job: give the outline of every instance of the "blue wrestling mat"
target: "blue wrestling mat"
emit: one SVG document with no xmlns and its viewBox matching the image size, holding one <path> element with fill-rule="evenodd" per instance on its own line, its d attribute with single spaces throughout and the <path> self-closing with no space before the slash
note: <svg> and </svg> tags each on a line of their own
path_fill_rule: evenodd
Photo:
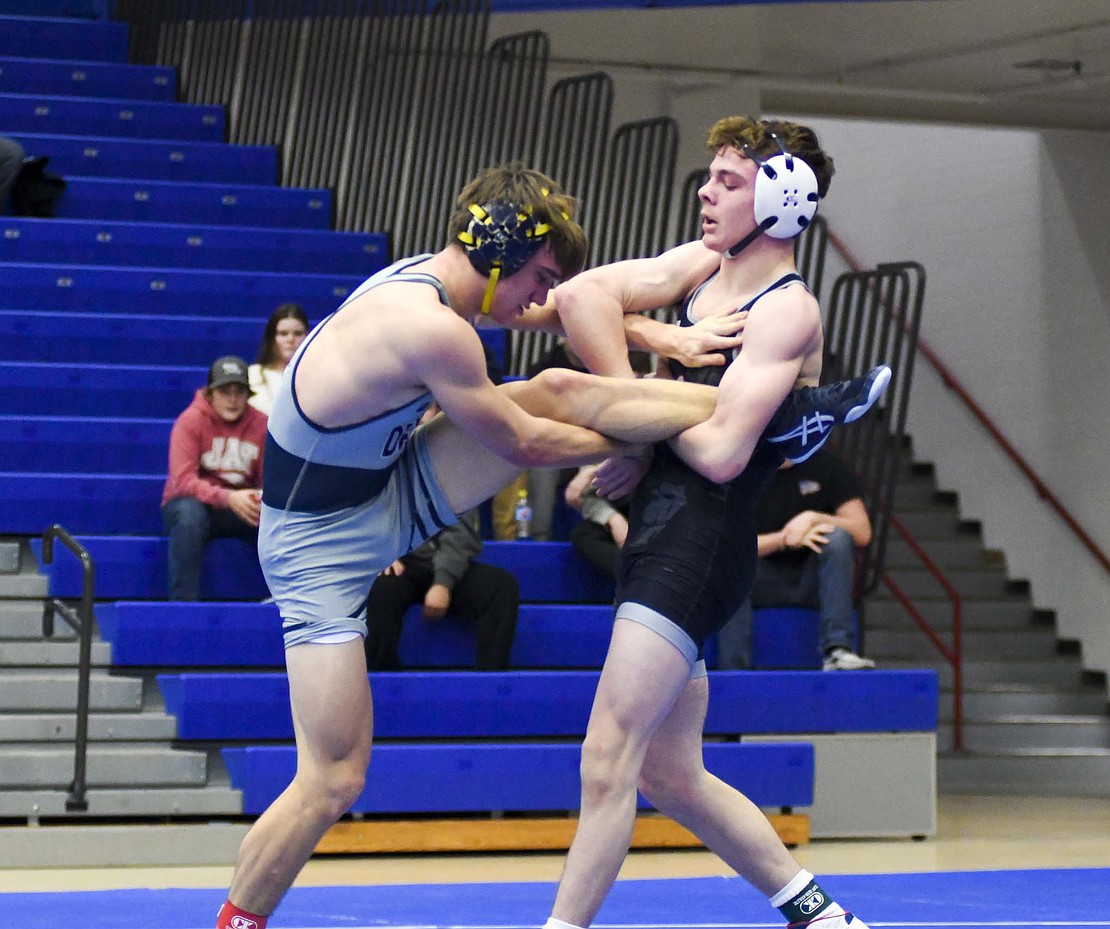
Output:
<svg viewBox="0 0 1110 929">
<path fill-rule="evenodd" d="M 855 910 L 874 929 L 979 929 L 983 927 L 1110 927 L 1110 869 L 1082 869 L 827 876 L 818 878 L 837 900 Z M 554 883 L 489 883 L 293 888 L 269 922 L 271 929 L 532 929 L 543 925 L 556 892 Z M 0 894 L 0 926 L 25 929 L 212 929 L 224 892 L 223 888 Z M 595 924 L 595 929 L 779 929 L 785 925 L 761 895 L 740 878 L 708 878 L 617 881 Z M 428 860 L 429 877 L 434 876 L 435 860 Z"/>
</svg>

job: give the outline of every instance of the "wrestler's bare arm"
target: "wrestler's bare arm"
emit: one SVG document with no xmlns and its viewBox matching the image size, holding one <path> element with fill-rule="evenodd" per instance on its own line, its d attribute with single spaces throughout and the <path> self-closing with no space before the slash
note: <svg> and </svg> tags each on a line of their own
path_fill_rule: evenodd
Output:
<svg viewBox="0 0 1110 929">
<path fill-rule="evenodd" d="M 627 357 L 627 342 L 624 323 L 625 315 L 666 306 L 684 297 L 719 265 L 720 257 L 698 241 L 678 246 L 656 257 L 622 261 L 589 270 L 559 285 L 552 293 L 563 328 L 575 351 L 591 371 L 599 374 L 632 377 L 633 373 Z"/>
<path fill-rule="evenodd" d="M 805 363 L 821 345 L 820 311 L 814 299 L 799 288 L 789 288 L 766 296 L 750 313 L 744 335 L 744 349 L 721 378 L 716 408 L 709 419 L 688 429 L 670 441 L 674 449 L 690 467 L 709 479 L 721 483 L 735 478 L 746 466 L 762 432 L 783 400 L 798 383 Z"/>
<path fill-rule="evenodd" d="M 480 341 L 472 328 L 453 313 L 421 345 L 406 361 L 413 373 L 432 393 L 443 412 L 454 424 L 501 457 L 521 467 L 541 466 L 568 461 L 600 460 L 610 455 L 638 451 L 639 447 L 612 440 L 589 429 L 530 415 L 489 380 Z"/>
</svg>

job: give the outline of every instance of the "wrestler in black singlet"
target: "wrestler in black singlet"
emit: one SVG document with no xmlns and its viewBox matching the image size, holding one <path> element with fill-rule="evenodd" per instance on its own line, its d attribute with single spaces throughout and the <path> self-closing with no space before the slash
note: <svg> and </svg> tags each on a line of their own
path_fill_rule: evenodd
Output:
<svg viewBox="0 0 1110 929">
<path fill-rule="evenodd" d="M 753 588 L 757 557 L 755 512 L 759 497 L 784 458 L 776 447 L 762 440 L 757 443 L 747 467 L 734 480 L 721 485 L 707 479 L 686 465 L 665 442 L 656 446 L 652 464 L 633 495 L 629 515 L 629 533 L 619 558 L 616 598 L 619 617 L 621 603 L 641 604 L 675 624 L 693 640 L 700 658 L 705 641 L 726 623 Z M 717 386 L 735 355 L 728 355 L 724 366 L 688 368 L 677 361 L 669 361 L 673 375 L 692 382 Z M 796 272 L 783 276 L 737 311 L 750 310 L 761 297 L 785 285 L 805 281 Z M 783 403 L 764 432 L 772 431 L 793 406 L 793 392 Z M 690 326 L 689 308 L 708 280 L 687 299 L 679 325 Z"/>
</svg>

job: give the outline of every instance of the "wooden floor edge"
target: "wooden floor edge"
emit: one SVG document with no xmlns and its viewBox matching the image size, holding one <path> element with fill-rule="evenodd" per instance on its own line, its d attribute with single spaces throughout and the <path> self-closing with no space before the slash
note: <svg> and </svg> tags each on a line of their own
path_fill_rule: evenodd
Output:
<svg viewBox="0 0 1110 929">
<path fill-rule="evenodd" d="M 425 820 L 368 820 L 339 822 L 328 831 L 315 850 L 315 854 L 337 854 L 565 850 L 569 847 L 577 825 L 577 817 L 553 817 L 549 818 L 510 818 L 475 820 L 451 819 Z M 638 816 L 634 828 L 631 847 L 644 849 L 699 848 L 703 845 L 693 834 L 669 818 L 655 814 Z M 785 845 L 794 846 L 808 843 L 810 835 L 809 816 L 802 814 L 772 814 L 767 817 Z"/>
</svg>

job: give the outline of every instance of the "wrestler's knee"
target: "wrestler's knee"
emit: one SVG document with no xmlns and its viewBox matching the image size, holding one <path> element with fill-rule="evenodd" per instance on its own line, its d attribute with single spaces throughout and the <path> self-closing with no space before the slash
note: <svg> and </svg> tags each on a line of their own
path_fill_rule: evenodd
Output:
<svg viewBox="0 0 1110 929">
<path fill-rule="evenodd" d="M 300 766 L 296 778 L 318 812 L 321 819 L 335 821 L 345 814 L 360 796 L 365 786 L 367 761 L 363 756 L 346 758 L 323 766 L 316 765 L 306 769 Z"/>
<path fill-rule="evenodd" d="M 640 791 L 656 809 L 665 810 L 685 807 L 696 791 L 699 771 L 684 765 L 678 765 L 653 758 L 649 755 L 642 768 L 638 786 Z"/>
<path fill-rule="evenodd" d="M 602 799 L 618 788 L 627 779 L 621 767 L 622 747 L 619 741 L 608 737 L 588 733 L 582 747 L 580 771 L 584 796 L 594 800 Z"/>
</svg>

